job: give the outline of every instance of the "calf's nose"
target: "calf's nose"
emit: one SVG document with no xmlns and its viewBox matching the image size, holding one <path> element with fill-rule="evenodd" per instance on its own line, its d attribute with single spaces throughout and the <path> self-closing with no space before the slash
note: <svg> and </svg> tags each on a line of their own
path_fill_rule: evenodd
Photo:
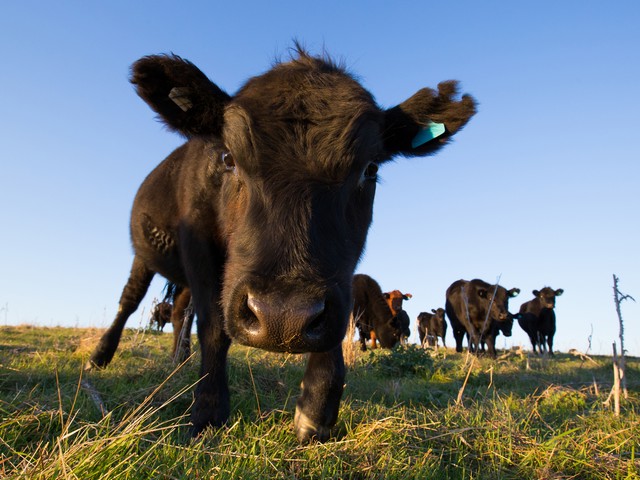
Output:
<svg viewBox="0 0 640 480">
<path fill-rule="evenodd" d="M 293 297 L 285 298 L 275 295 L 259 295 L 249 292 L 247 296 L 246 304 L 252 315 L 245 319 L 242 326 L 248 338 L 257 345 L 278 347 L 295 346 L 295 349 L 306 349 L 323 342 L 327 332 L 326 324 L 323 320 L 325 305 L 324 299 L 309 299 Z"/>
</svg>

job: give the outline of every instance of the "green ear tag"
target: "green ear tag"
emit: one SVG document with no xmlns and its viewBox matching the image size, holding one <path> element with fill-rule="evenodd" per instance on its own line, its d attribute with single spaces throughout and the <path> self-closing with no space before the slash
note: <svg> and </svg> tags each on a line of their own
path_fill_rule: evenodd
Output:
<svg viewBox="0 0 640 480">
<path fill-rule="evenodd" d="M 430 122 L 429 124 L 421 129 L 412 140 L 412 148 L 417 148 L 445 133 L 445 125 L 441 123 Z"/>
</svg>

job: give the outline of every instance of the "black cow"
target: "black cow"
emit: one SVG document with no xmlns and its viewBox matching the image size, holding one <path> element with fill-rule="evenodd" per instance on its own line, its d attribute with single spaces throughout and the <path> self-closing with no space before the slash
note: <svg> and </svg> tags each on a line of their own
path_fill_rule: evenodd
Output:
<svg viewBox="0 0 640 480">
<path fill-rule="evenodd" d="M 191 418 L 194 436 L 207 427 L 223 425 L 231 414 L 226 364 L 231 341 L 272 351 L 297 353 L 310 352 L 294 419 L 296 435 L 300 441 L 326 440 L 337 418 L 346 373 L 341 348 L 352 305 L 352 276 L 363 250 L 371 221 L 378 166 L 398 155 L 423 156 L 438 151 L 476 113 L 475 100 L 467 95 L 457 99 L 457 81 L 442 82 L 437 90 L 423 89 L 401 104 L 386 110 L 377 105 L 372 95 L 339 65 L 329 59 L 312 56 L 299 47 L 290 59 L 247 81 L 233 97 L 224 92 L 191 63 L 175 55 L 144 56 L 133 65 L 131 79 L 138 93 L 170 128 L 188 139 L 148 175 L 137 193 L 131 214 L 131 235 L 135 256 L 116 317 L 92 354 L 86 368 L 107 366 L 115 353 L 127 318 L 136 310 L 156 272 L 191 291 L 201 352 L 200 381 L 196 388 Z"/>
<path fill-rule="evenodd" d="M 441 308 L 431 310 L 432 313 L 426 312 L 421 312 L 417 318 L 417 327 L 421 346 L 426 347 L 427 345 L 433 347 L 438 347 L 438 337 L 442 338 L 442 343 L 446 348 L 446 343 L 445 338 L 447 329 L 447 325 L 445 319 L 445 310 Z"/>
<path fill-rule="evenodd" d="M 372 278 L 365 274 L 356 274 L 353 278 L 353 315 L 356 320 L 356 326 L 358 330 L 362 351 L 366 351 L 366 341 L 371 340 L 373 349 L 377 348 L 376 342 L 379 341 L 381 348 L 392 348 L 402 340 L 403 335 L 407 334 L 408 326 L 404 324 L 410 322 L 407 315 L 405 319 L 401 314 L 405 310 L 393 311 L 390 306 L 388 294 L 383 293 L 378 283 Z"/>
<path fill-rule="evenodd" d="M 556 318 L 554 309 L 556 297 L 563 294 L 563 289 L 559 289 L 555 290 L 549 287 L 544 287 L 540 291 L 536 290 L 532 292 L 535 298 L 522 304 L 518 316 L 518 322 L 521 327 L 528 335 L 530 339 L 534 353 L 541 353 L 548 351 L 550 355 L 553 355 L 553 339 L 556 329 Z"/>
<path fill-rule="evenodd" d="M 450 322 L 456 342 L 456 351 L 461 352 L 464 335 L 469 334 L 469 351 L 479 353 L 481 341 L 486 341 L 489 356 L 496 358 L 495 345 L 496 328 L 509 322 L 513 322 L 512 316 L 508 310 L 508 300 L 518 295 L 520 290 L 516 288 L 508 290 L 498 285 L 493 285 L 478 279 L 469 281 L 463 280 L 456 281 L 447 289 L 445 310 Z"/>
<path fill-rule="evenodd" d="M 410 320 L 409 316 L 405 310 L 400 310 L 396 317 L 398 324 L 400 327 L 400 344 L 407 344 L 410 334 Z"/>
</svg>

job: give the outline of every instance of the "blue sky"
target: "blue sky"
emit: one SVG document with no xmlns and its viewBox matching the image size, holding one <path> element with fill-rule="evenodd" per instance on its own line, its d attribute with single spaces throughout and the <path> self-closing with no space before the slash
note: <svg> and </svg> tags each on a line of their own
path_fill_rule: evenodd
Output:
<svg viewBox="0 0 640 480">
<path fill-rule="evenodd" d="M 143 55 L 172 51 L 194 62 L 219 86 L 232 94 L 251 75 L 262 73 L 298 39 L 314 54 L 325 50 L 346 63 L 384 108 L 394 106 L 420 89 L 454 77 L 480 101 L 479 113 L 441 154 L 423 159 L 400 159 L 381 168 L 372 226 L 359 271 L 374 276 L 385 290 L 399 289 L 414 294 L 405 307 L 413 321 L 419 312 L 444 305 L 445 290 L 454 280 L 478 278 L 523 290 L 511 303 L 512 312 L 544 285 L 566 290 L 557 302 L 556 348 L 586 350 L 592 333 L 591 352 L 609 354 L 619 331 L 613 300 L 612 273 L 621 277 L 620 289 L 639 301 L 623 303 L 627 349 L 640 356 L 640 147 L 640 3 L 632 1 L 439 2 L 425 1 L 300 1 L 271 2 L 124 2 L 1 2 L 0 7 L 0 43 L 4 46 L 0 80 L 0 325 L 22 324 L 105 327 L 111 322 L 132 261 L 127 222 L 132 201 L 141 180 L 183 140 L 164 129 L 128 83 L 128 66 Z M 159 277 L 127 326 L 146 324 L 152 299 L 161 294 L 163 282 Z M 511 339 L 499 338 L 498 347 L 530 344 L 517 326 Z"/>
</svg>

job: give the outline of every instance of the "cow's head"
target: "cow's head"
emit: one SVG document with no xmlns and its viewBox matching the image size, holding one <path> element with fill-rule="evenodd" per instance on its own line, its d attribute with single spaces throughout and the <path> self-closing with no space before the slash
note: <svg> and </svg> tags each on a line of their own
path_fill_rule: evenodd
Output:
<svg viewBox="0 0 640 480">
<path fill-rule="evenodd" d="M 556 297 L 563 294 L 563 289 L 559 289 L 555 290 L 549 287 L 545 287 L 539 291 L 537 290 L 533 290 L 533 294 L 538 300 L 542 308 L 554 309 L 555 303 Z"/>
<path fill-rule="evenodd" d="M 408 293 L 404 294 L 398 290 L 394 290 L 394 291 L 382 293 L 385 299 L 393 316 L 397 316 L 403 308 L 403 300 L 408 300 L 412 298 L 412 294 Z"/>
<path fill-rule="evenodd" d="M 513 318 L 508 309 L 508 305 L 509 299 L 515 297 L 520 293 L 520 289 L 514 288 L 508 290 L 499 285 L 486 286 L 481 280 L 476 287 L 476 293 L 487 305 L 490 310 L 489 318 L 502 323 L 507 322 L 513 323 Z M 477 281 L 471 281 L 472 284 Z"/>
<path fill-rule="evenodd" d="M 170 128 L 190 137 L 201 137 L 210 142 L 211 189 L 216 191 L 217 219 L 197 219 L 215 226 L 226 251 L 222 291 L 222 303 L 227 333 L 240 343 L 269 350 L 297 352 L 329 350 L 339 345 L 345 334 L 351 306 L 351 278 L 363 250 L 371 219 L 378 167 L 396 155 L 425 156 L 438 150 L 475 114 L 475 102 L 468 94 L 458 99 L 456 81 L 441 82 L 437 91 L 425 88 L 393 108 L 381 109 L 370 94 L 341 67 L 326 58 L 315 58 L 299 49 L 295 58 L 249 80 L 234 96 L 228 96 L 191 63 L 176 56 L 148 56 L 133 64 L 132 80 L 140 94 Z M 443 125 L 438 134 L 430 134 L 431 125 Z M 203 202 L 211 201 L 206 190 L 202 192 Z"/>
<path fill-rule="evenodd" d="M 376 326 L 376 336 L 382 348 L 386 348 L 391 349 L 401 342 L 404 335 L 405 335 L 404 328 L 402 324 L 402 318 L 395 316 L 388 319 L 384 322 Z"/>
</svg>

